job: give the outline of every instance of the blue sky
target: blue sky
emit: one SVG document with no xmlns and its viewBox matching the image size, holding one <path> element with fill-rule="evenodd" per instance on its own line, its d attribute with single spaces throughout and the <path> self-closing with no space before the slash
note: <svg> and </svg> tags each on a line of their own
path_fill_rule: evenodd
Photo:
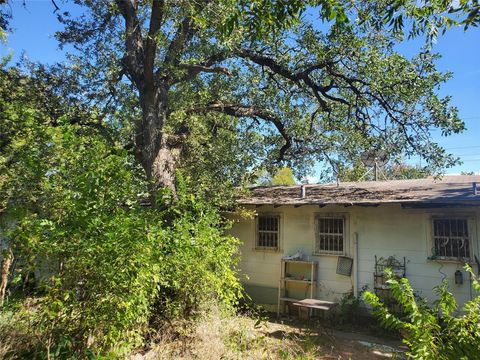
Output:
<svg viewBox="0 0 480 360">
<path fill-rule="evenodd" d="M 440 37 L 434 47 L 434 51 L 440 53 L 443 57 L 437 62 L 439 70 L 453 72 L 453 78 L 440 89 L 440 95 L 452 95 L 452 104 L 458 107 L 460 116 L 465 121 L 467 129 L 464 133 L 443 138 L 439 133 L 434 133 L 434 138 L 437 142 L 462 160 L 464 164 L 446 170 L 446 173 L 458 173 L 462 171 L 471 171 L 480 172 L 480 58 L 480 28 L 472 28 L 465 32 L 461 29 L 454 29 L 447 32 L 444 36 Z M 14 60 L 19 58 L 23 51 L 31 60 L 49 63 L 65 60 L 64 52 L 60 51 L 55 40 L 52 35 L 60 27 L 53 12 L 54 8 L 49 0 L 28 0 L 26 9 L 22 0 L 12 0 L 11 7 L 13 18 L 11 22 L 14 32 L 8 36 L 7 44 L 0 44 L 0 55 L 4 56 L 13 51 Z M 408 56 L 414 54 L 422 40 L 422 38 L 399 45 L 399 51 Z M 418 163 L 419 159 L 411 159 L 409 163 Z M 63 12 L 67 6 L 59 2 Z M 73 10 L 71 4 L 67 10 Z"/>
</svg>

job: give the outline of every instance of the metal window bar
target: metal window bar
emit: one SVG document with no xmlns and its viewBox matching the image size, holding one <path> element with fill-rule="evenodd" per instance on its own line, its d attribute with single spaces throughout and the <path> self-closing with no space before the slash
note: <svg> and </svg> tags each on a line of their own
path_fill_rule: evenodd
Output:
<svg viewBox="0 0 480 360">
<path fill-rule="evenodd" d="M 278 249 L 279 225 L 279 216 L 267 216 L 263 215 L 258 217 L 258 223 L 257 248 Z"/>
<path fill-rule="evenodd" d="M 317 218 L 317 237 L 315 249 L 315 253 L 334 254 L 342 254 L 344 249 L 344 218 L 322 217 L 324 218 Z"/>
<path fill-rule="evenodd" d="M 470 258 L 470 241 L 468 229 L 468 223 L 467 219 L 434 219 L 434 243 L 435 255 L 447 258 Z"/>
</svg>

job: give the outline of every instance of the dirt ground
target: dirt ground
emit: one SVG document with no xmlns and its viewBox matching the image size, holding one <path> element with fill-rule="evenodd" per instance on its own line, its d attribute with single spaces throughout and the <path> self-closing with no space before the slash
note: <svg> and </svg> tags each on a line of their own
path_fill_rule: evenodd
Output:
<svg viewBox="0 0 480 360">
<path fill-rule="evenodd" d="M 234 316 L 226 317 L 219 315 L 204 319 L 192 333 L 186 336 L 171 338 L 167 336 L 162 341 L 158 342 L 147 352 L 133 356 L 133 360 L 148 359 L 206 359 L 296 359 L 300 360 L 317 359 L 333 359 L 337 360 L 350 359 L 366 360 L 375 359 L 403 359 L 405 348 L 399 339 L 386 336 L 386 333 L 374 334 L 368 326 L 344 327 L 326 325 L 318 320 L 301 321 L 294 317 L 284 317 L 278 320 L 273 317 L 266 321 L 258 322 L 251 318 L 243 316 Z"/>
<path fill-rule="evenodd" d="M 339 330 L 325 325 L 320 322 L 313 321 L 306 323 L 294 318 L 284 318 L 279 321 L 272 319 L 267 323 L 265 329 L 259 330 L 267 336 L 272 337 L 280 341 L 292 341 L 306 344 L 306 352 L 311 355 L 313 359 L 369 359 L 402 358 L 406 348 L 402 343 L 400 339 L 396 339 L 389 337 L 381 337 L 373 335 L 368 330 L 362 331 L 360 327 L 353 328 L 349 331 Z M 315 351 L 308 351 L 309 348 Z"/>
</svg>

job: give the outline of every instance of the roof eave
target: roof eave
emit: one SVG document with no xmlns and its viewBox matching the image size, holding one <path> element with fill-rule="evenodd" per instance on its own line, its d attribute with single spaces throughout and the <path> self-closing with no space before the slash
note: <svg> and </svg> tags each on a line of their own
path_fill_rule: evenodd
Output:
<svg viewBox="0 0 480 360">
<path fill-rule="evenodd" d="M 297 201 L 283 201 L 278 202 L 272 201 L 244 201 L 240 200 L 236 202 L 240 205 L 251 206 L 255 206 L 259 205 L 266 206 L 296 206 L 300 205 L 304 206 L 308 205 L 317 206 L 338 205 L 339 206 L 376 206 L 384 204 L 413 204 L 450 205 L 480 206 L 480 198 L 478 199 L 467 199 L 463 200 L 449 199 L 408 199 L 390 200 L 368 201 L 340 201 L 336 202 L 328 201 L 307 201 L 303 200 Z"/>
</svg>

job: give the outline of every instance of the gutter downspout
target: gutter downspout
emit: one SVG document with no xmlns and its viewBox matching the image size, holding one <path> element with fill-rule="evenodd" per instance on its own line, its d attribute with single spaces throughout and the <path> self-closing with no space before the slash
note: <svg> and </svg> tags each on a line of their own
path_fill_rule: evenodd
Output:
<svg viewBox="0 0 480 360">
<path fill-rule="evenodd" d="M 359 293 L 358 288 L 359 284 L 358 275 L 358 233 L 356 232 L 355 231 L 353 235 L 354 239 L 354 298 L 358 298 Z"/>
</svg>

